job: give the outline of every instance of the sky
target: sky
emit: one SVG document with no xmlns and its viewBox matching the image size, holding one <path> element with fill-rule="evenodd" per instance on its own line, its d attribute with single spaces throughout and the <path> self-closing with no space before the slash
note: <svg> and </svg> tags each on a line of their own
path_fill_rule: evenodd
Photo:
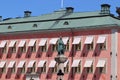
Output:
<svg viewBox="0 0 120 80">
<path fill-rule="evenodd" d="M 32 16 L 38 16 L 44 14 L 52 13 L 52 12 L 60 9 L 61 7 L 61 1 L 63 0 L 0 0 L 0 16 L 2 16 L 4 18 L 8 18 L 23 17 L 24 15 L 24 11 L 28 10 L 32 12 Z M 73 7 L 75 12 L 80 12 L 93 11 L 97 11 L 101 9 L 101 4 L 110 4 L 111 6 L 110 11 L 111 9 L 111 13 L 117 15 L 116 12 L 116 7 L 120 7 L 120 0 L 64 0 L 64 4 L 63 8 L 69 7 Z"/>
</svg>

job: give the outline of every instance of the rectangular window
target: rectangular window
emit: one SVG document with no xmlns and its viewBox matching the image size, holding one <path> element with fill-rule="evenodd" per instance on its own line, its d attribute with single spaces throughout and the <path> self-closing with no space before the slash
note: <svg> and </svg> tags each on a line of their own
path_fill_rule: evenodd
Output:
<svg viewBox="0 0 120 80">
<path fill-rule="evenodd" d="M 51 68 L 51 73 L 56 73 L 57 72 L 57 68 Z"/>
<path fill-rule="evenodd" d="M 46 67 L 41 67 L 40 69 L 40 73 L 45 73 L 46 71 Z"/>
<path fill-rule="evenodd" d="M 26 45 L 22 46 L 24 47 L 20 47 L 20 52 L 25 53 L 26 51 Z"/>
<path fill-rule="evenodd" d="M 36 52 L 36 41 L 34 45 L 35 46 L 31 46 L 31 52 Z"/>
<path fill-rule="evenodd" d="M 57 63 L 54 68 L 51 68 L 51 73 L 57 73 L 57 66 L 58 68 Z"/>
<path fill-rule="evenodd" d="M 25 64 L 21 69 L 21 73 L 25 73 Z"/>
<path fill-rule="evenodd" d="M 29 68 L 28 71 L 28 73 L 32 73 L 32 68 Z"/>
<path fill-rule="evenodd" d="M 79 44 L 75 44 L 74 47 L 75 51 L 80 50 L 81 50 L 81 41 Z"/>
<path fill-rule="evenodd" d="M 105 50 L 106 48 L 106 42 L 99 44 L 99 49 L 101 50 Z"/>
<path fill-rule="evenodd" d="M 65 50 L 67 50 L 68 52 L 69 48 L 69 40 L 68 40 L 66 45 L 65 46 Z"/>
<path fill-rule="evenodd" d="M 94 46 L 93 41 L 91 44 L 87 44 L 87 49 L 89 50 L 93 50 L 93 44 Z"/>
<path fill-rule="evenodd" d="M 76 73 L 80 73 L 81 71 L 81 67 L 80 62 L 78 66 L 79 67 L 73 67 L 73 72 Z"/>
<path fill-rule="evenodd" d="M 93 64 L 92 66 L 87 68 L 87 73 L 93 73 Z"/>
<path fill-rule="evenodd" d="M 77 68 L 77 72 L 81 72 L 81 67 L 80 62 Z"/>
<path fill-rule="evenodd" d="M 12 53 L 15 53 L 16 51 L 16 42 L 15 45 L 12 47 L 11 48 Z"/>
<path fill-rule="evenodd" d="M 51 68 L 51 73 L 54 73 L 54 68 Z"/>
<path fill-rule="evenodd" d="M 46 72 L 46 63 L 45 61 L 43 68 L 43 72 Z"/>
<path fill-rule="evenodd" d="M 44 68 L 45 67 L 41 67 L 40 70 L 41 73 L 45 73 L 46 71 L 46 67 Z"/>
<path fill-rule="evenodd" d="M 66 67 L 64 67 L 64 73 L 68 73 L 69 71 L 69 67 L 68 62 Z"/>
<path fill-rule="evenodd" d="M 6 53 L 7 51 L 7 43 L 1 50 L 2 53 Z"/>
<path fill-rule="evenodd" d="M 72 68 L 74 73 L 78 72 L 77 71 L 77 67 L 74 67 Z"/>
<path fill-rule="evenodd" d="M 36 68 L 35 64 L 35 62 L 32 68 L 32 72 L 35 72 L 35 66 Z"/>
<path fill-rule="evenodd" d="M 45 44 L 45 45 L 40 47 L 41 51 L 44 52 L 47 50 L 47 44 Z"/>
<path fill-rule="evenodd" d="M 12 69 L 11 67 L 11 73 L 15 73 L 16 70 L 15 65 L 15 63 Z"/>
<path fill-rule="evenodd" d="M 52 45 L 52 51 L 57 51 L 57 45 Z"/>
<path fill-rule="evenodd" d="M 5 64 L 3 68 L 0 69 L 2 69 L 1 72 L 4 73 L 6 72 L 6 66 Z"/>
<path fill-rule="evenodd" d="M 106 65 L 103 67 L 99 67 L 99 73 L 106 73 Z"/>
<path fill-rule="evenodd" d="M 45 73 L 46 71 L 46 63 L 44 63 L 44 66 L 39 68 L 39 71 L 37 72 L 41 73 Z"/>
<path fill-rule="evenodd" d="M 35 64 L 36 63 L 34 63 L 33 67 L 29 68 L 29 73 L 34 73 L 35 71 L 35 66 L 36 68 Z"/>
</svg>

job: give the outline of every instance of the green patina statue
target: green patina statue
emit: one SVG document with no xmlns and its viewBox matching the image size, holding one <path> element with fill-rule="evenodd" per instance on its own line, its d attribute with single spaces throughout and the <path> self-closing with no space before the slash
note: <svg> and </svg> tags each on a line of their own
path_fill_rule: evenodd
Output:
<svg viewBox="0 0 120 80">
<path fill-rule="evenodd" d="M 58 50 L 58 55 L 63 55 L 64 53 L 65 48 L 64 44 L 62 40 L 62 39 L 61 37 L 58 41 L 58 46 L 57 44 L 58 47 L 57 52 Z"/>
</svg>

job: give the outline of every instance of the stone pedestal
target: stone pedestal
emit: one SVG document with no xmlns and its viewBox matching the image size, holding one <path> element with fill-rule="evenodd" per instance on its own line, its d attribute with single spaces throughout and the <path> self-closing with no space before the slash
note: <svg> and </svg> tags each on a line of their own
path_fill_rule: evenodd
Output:
<svg viewBox="0 0 120 80">
<path fill-rule="evenodd" d="M 58 80 L 63 80 L 64 70 L 64 64 L 67 60 L 67 57 L 63 55 L 59 55 L 55 57 L 55 60 L 58 64 L 58 71 L 57 76 L 58 74 Z M 60 72 L 60 70 L 61 70 L 61 71 Z"/>
<path fill-rule="evenodd" d="M 26 76 L 26 80 L 40 80 L 39 75 L 40 74 L 34 73 L 27 73 Z"/>
</svg>

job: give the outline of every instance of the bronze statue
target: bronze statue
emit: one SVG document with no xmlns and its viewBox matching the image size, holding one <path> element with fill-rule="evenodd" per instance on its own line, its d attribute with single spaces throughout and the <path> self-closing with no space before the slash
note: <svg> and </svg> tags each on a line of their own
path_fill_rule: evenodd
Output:
<svg viewBox="0 0 120 80">
<path fill-rule="evenodd" d="M 57 45 L 58 43 L 57 48 L 58 46 L 57 52 L 58 50 L 58 55 L 63 55 L 64 53 L 65 48 L 64 44 L 62 40 L 62 38 L 59 39 Z"/>
</svg>

